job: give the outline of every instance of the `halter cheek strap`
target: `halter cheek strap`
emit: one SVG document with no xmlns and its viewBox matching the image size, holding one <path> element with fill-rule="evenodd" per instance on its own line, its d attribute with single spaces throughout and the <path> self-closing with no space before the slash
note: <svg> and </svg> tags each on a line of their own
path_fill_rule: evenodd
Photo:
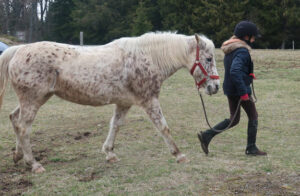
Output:
<svg viewBox="0 0 300 196">
<path fill-rule="evenodd" d="M 196 55 L 196 59 L 194 64 L 191 70 L 190 71 L 191 75 L 193 75 L 196 68 L 198 66 L 204 75 L 205 77 L 200 81 L 199 82 L 195 81 L 196 85 L 198 88 L 199 89 L 207 80 L 207 78 L 214 79 L 219 79 L 219 76 L 215 75 L 208 75 L 207 71 L 206 71 L 202 65 L 199 60 L 199 51 L 200 49 L 197 43 Z"/>
</svg>

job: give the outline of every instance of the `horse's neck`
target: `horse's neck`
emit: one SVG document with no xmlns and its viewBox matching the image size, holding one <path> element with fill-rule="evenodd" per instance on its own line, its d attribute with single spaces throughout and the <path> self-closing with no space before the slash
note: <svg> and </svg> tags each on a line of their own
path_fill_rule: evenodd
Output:
<svg viewBox="0 0 300 196">
<path fill-rule="evenodd" d="M 165 53 L 159 50 L 154 52 L 155 53 L 153 57 L 152 55 L 152 59 L 154 60 L 154 66 L 157 66 L 158 69 L 162 76 L 162 77 L 164 80 L 171 76 L 180 69 L 184 67 L 187 63 L 187 59 L 188 59 L 185 53 L 183 52 L 174 54 L 171 50 L 171 49 L 167 51 L 171 53 L 165 55 L 165 56 L 159 53 Z"/>
<path fill-rule="evenodd" d="M 162 68 L 164 67 L 159 67 L 161 75 L 162 75 L 162 79 L 165 80 L 167 79 L 175 73 L 180 69 L 184 67 L 183 65 L 178 66 L 178 65 L 176 66 L 170 66 L 166 69 Z"/>
</svg>

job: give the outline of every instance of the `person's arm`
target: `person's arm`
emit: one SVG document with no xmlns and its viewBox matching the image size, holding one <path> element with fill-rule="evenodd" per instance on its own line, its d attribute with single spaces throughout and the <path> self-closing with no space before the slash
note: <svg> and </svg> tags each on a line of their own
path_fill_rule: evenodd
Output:
<svg viewBox="0 0 300 196">
<path fill-rule="evenodd" d="M 243 67 L 248 65 L 248 62 L 251 60 L 248 51 L 244 50 L 240 50 L 242 51 L 238 51 L 233 60 L 232 63 L 230 71 L 230 77 L 232 81 L 238 92 L 238 93 L 242 100 L 248 100 L 249 98 L 247 92 L 247 88 L 245 83 L 243 79 L 244 74 L 248 75 L 244 72 Z"/>
</svg>

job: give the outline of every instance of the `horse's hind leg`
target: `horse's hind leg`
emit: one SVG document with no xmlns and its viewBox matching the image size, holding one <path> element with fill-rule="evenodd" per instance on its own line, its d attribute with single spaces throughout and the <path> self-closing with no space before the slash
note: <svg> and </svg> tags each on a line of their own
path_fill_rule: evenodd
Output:
<svg viewBox="0 0 300 196">
<path fill-rule="evenodd" d="M 20 111 L 20 107 L 18 106 L 9 116 L 13 126 L 16 136 L 16 149 L 13 155 L 13 159 L 15 163 L 16 163 L 23 158 L 23 153 L 22 148 L 20 144 L 20 136 L 18 130 L 17 132 L 16 124 L 18 120 Z"/>
<path fill-rule="evenodd" d="M 17 138 L 17 155 L 14 156 L 14 161 L 17 161 L 21 159 L 21 154 L 18 150 L 22 149 L 24 159 L 27 164 L 32 167 L 32 171 L 36 173 L 40 173 L 45 171 L 41 164 L 37 162 L 33 156 L 30 142 L 30 138 L 31 126 L 38 110 L 53 94 L 51 93 L 47 93 L 45 89 L 41 90 L 37 89 L 26 89 L 22 91 L 18 87 L 14 85 L 15 91 L 19 98 L 20 106 L 10 115 Z"/>
<path fill-rule="evenodd" d="M 186 162 L 188 161 L 185 156 L 185 155 L 181 153 L 175 143 L 170 134 L 170 131 L 166 121 L 163 115 L 162 110 L 159 103 L 158 99 L 153 99 L 153 100 L 149 102 L 150 103 L 144 105 L 144 108 L 149 117 L 152 121 L 161 134 L 165 142 L 168 146 L 170 150 L 171 154 L 175 156 L 178 163 Z"/>
<path fill-rule="evenodd" d="M 20 107 L 19 118 L 15 124 L 15 130 L 17 137 L 19 141 L 18 145 L 21 145 L 21 147 L 23 151 L 24 157 L 26 164 L 32 167 L 32 171 L 36 173 L 40 173 L 45 171 L 41 164 L 37 162 L 33 156 L 30 142 L 30 138 L 31 126 L 33 122 L 40 105 L 36 105 L 28 102 L 20 102 Z"/>
<path fill-rule="evenodd" d="M 111 163 L 118 161 L 117 157 L 113 151 L 114 147 L 114 143 L 116 135 L 119 130 L 119 128 L 124 122 L 125 117 L 131 106 L 126 106 L 116 105 L 116 106 L 113 117 L 112 118 L 110 122 L 110 129 L 108 135 L 104 144 L 103 145 L 102 150 L 106 155 L 106 160 Z"/>
</svg>

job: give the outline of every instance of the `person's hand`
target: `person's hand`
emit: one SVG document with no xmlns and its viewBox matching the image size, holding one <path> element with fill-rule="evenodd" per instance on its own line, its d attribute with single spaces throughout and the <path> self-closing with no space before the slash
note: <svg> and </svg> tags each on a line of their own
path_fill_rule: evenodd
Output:
<svg viewBox="0 0 300 196">
<path fill-rule="evenodd" d="M 254 73 L 250 73 L 249 76 L 250 76 L 254 79 L 256 79 L 255 74 Z"/>
<path fill-rule="evenodd" d="M 249 99 L 249 98 L 248 94 L 243 94 L 245 95 L 240 96 L 240 99 L 243 101 L 248 101 Z"/>
</svg>

